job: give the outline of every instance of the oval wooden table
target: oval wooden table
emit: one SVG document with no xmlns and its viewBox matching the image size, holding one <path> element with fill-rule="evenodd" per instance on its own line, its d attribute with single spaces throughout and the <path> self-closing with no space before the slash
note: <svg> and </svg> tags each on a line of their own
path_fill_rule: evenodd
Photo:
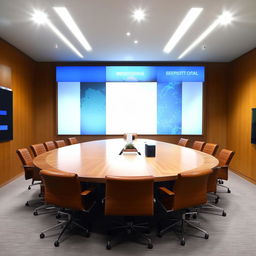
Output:
<svg viewBox="0 0 256 256">
<path fill-rule="evenodd" d="M 176 179 L 178 173 L 189 170 L 202 170 L 212 168 L 218 165 L 218 160 L 214 157 L 208 154 L 188 148 L 168 143 L 145 139 L 137 139 L 133 143 L 141 154 L 133 153 L 127 153 L 119 154 L 126 143 L 125 139 L 108 139 L 106 140 L 101 140 L 88 142 L 67 146 L 46 152 L 34 158 L 33 163 L 41 169 L 66 171 L 67 172 L 77 173 L 81 181 L 94 182 L 105 182 L 105 176 L 110 175 L 128 177 L 153 175 L 155 181 L 164 181 Z M 156 157 L 145 157 L 145 143 L 156 145 Z"/>
</svg>

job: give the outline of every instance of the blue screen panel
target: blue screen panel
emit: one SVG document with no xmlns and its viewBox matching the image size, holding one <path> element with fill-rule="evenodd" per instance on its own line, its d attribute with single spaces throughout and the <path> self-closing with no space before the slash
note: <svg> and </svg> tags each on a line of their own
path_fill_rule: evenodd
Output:
<svg viewBox="0 0 256 256">
<path fill-rule="evenodd" d="M 8 125 L 0 125 L 0 131 L 7 131 L 8 129 Z"/>
<path fill-rule="evenodd" d="M 110 67 L 106 67 L 106 81 L 109 82 L 147 82 L 156 81 L 156 68 L 151 66 L 108 66 Z"/>
<path fill-rule="evenodd" d="M 63 66 L 59 67 L 56 67 L 56 81 L 59 82 L 105 82 L 106 80 L 106 67 L 104 66 Z"/>
<path fill-rule="evenodd" d="M 160 82 L 204 82 L 204 67 L 200 66 L 172 66 L 166 67 L 168 66 L 164 66 L 160 67 L 157 67 L 157 81 Z"/>
<path fill-rule="evenodd" d="M 157 134 L 181 134 L 182 124 L 182 86 L 180 82 L 171 82 L 167 83 L 158 83 L 157 88 Z"/>
<path fill-rule="evenodd" d="M 81 129 L 81 134 L 94 135 L 106 134 L 106 83 L 81 83 L 80 92 L 80 97 L 81 97 L 80 101 L 81 107 L 80 111 L 81 115 L 81 123 L 80 121 Z"/>
<path fill-rule="evenodd" d="M 0 110 L 0 115 L 2 115 L 6 116 L 7 115 L 7 111 L 5 110 Z"/>
</svg>

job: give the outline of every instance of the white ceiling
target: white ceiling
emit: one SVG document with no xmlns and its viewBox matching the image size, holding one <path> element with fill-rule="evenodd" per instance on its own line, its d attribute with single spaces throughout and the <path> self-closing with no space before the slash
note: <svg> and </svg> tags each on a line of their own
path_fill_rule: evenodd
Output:
<svg viewBox="0 0 256 256">
<path fill-rule="evenodd" d="M 178 56 L 225 10 L 232 12 L 234 16 L 233 24 L 223 27 L 218 27 L 201 43 L 189 53 L 181 61 L 195 61 L 228 62 L 255 48 L 256 44 L 256 0 L 0 0 L 0 37 L 7 41 L 37 61 L 123 61 L 127 60 L 140 61 L 178 61 Z M 163 53 L 163 49 L 168 40 L 191 7 L 203 7 L 204 9 L 200 16 L 170 54 Z M 67 7 L 72 16 L 91 45 L 93 50 L 87 53 L 66 27 L 54 11 L 52 6 L 63 6 Z M 84 56 L 83 60 L 74 53 L 46 26 L 38 26 L 31 21 L 31 14 L 35 8 L 45 11 L 54 25 L 71 41 Z M 146 10 L 146 20 L 137 24 L 131 17 L 133 9 L 141 7 Z M 132 41 L 136 39 L 140 42 L 136 46 Z M 131 37 L 126 36 L 127 31 L 131 32 Z M 54 48 L 57 43 L 58 49 Z M 204 44 L 206 49 L 202 50 Z"/>
</svg>

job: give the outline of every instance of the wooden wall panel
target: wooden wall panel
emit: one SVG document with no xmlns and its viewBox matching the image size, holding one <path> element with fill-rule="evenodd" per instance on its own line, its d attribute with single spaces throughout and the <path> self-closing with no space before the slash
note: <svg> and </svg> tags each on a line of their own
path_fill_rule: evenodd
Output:
<svg viewBox="0 0 256 256">
<path fill-rule="evenodd" d="M 33 120 L 34 110 L 34 101 L 33 92 L 35 84 L 34 82 L 35 66 L 35 62 L 12 46 L 4 41 L 0 39 L 0 85 L 7 87 L 12 88 L 13 92 L 13 133 L 14 139 L 6 142 L 0 142 L 0 186 L 4 184 L 15 177 L 23 171 L 21 167 L 15 152 L 17 148 L 30 145 L 34 140 L 34 124 Z"/>
<path fill-rule="evenodd" d="M 205 111 L 204 115 L 205 123 L 205 134 L 202 136 L 182 136 L 193 140 L 206 140 L 211 142 L 220 144 L 224 148 L 226 145 L 226 117 L 227 105 L 226 94 L 228 70 L 228 64 L 226 63 L 221 64 L 217 63 L 195 63 L 198 65 L 204 65 L 206 69 L 205 98 Z M 57 129 L 56 120 L 56 92 L 55 67 L 58 65 L 86 65 L 83 63 L 68 64 L 66 63 L 38 63 L 37 66 L 36 78 L 37 82 L 37 88 L 35 96 L 37 100 L 35 107 L 35 118 L 36 142 L 42 142 L 47 140 L 64 139 L 70 136 L 57 136 L 56 133 Z M 146 138 L 150 138 L 168 142 L 175 143 L 179 140 L 180 136 L 154 135 L 156 136 L 143 136 Z M 100 139 L 120 137 L 121 136 L 77 136 L 80 141 L 87 141 Z M 170 65 L 188 65 L 188 63 L 170 63 Z M 89 63 L 89 65 L 93 65 L 93 63 Z M 101 64 L 106 66 L 106 63 Z"/>
<path fill-rule="evenodd" d="M 228 131 L 227 136 L 227 143 L 229 148 L 236 151 L 235 156 L 231 164 L 232 169 L 233 169 L 249 179 L 256 182 L 256 145 L 250 144 L 251 134 L 251 108 L 256 108 L 256 71 L 255 67 L 256 63 L 256 48 L 248 53 L 233 61 L 230 65 L 231 72 L 229 77 L 231 78 L 228 93 L 229 93 L 228 114 L 228 123 L 227 127 Z"/>
</svg>

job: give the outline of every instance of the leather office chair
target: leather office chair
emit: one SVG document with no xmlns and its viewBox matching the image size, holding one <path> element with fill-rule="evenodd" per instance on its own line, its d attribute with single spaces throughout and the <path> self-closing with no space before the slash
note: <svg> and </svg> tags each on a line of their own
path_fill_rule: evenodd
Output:
<svg viewBox="0 0 256 256">
<path fill-rule="evenodd" d="M 56 146 L 53 141 L 48 141 L 44 143 L 44 145 L 47 151 L 49 151 L 57 148 L 56 147 Z"/>
<path fill-rule="evenodd" d="M 194 141 L 193 146 L 192 144 L 192 149 L 199 150 L 197 151 L 202 151 L 205 144 L 205 142 L 203 141 Z"/>
<path fill-rule="evenodd" d="M 26 148 L 23 148 L 16 150 L 16 152 L 22 164 L 24 171 L 25 178 L 26 180 L 31 179 L 32 181 L 30 185 L 28 186 L 28 190 L 30 190 L 32 186 L 36 185 L 40 185 L 42 184 L 40 175 L 39 174 L 40 169 L 34 166 L 32 157 L 28 149 Z M 36 199 L 38 200 L 31 200 L 26 202 L 26 206 L 28 206 L 34 203 L 37 203 L 41 201 L 41 199 Z"/>
<path fill-rule="evenodd" d="M 204 233 L 204 238 L 208 239 L 209 235 L 206 231 L 196 226 L 189 221 L 187 217 L 196 215 L 197 211 L 192 211 L 186 212 L 187 209 L 196 207 L 205 204 L 207 201 L 207 190 L 208 178 L 212 171 L 213 170 L 206 170 L 202 171 L 188 171 L 180 173 L 173 187 L 173 191 L 170 190 L 164 187 L 159 187 L 159 201 L 167 213 L 174 212 L 179 213 L 179 218 L 174 220 L 176 221 L 168 226 L 162 229 L 159 228 L 158 236 L 161 237 L 164 233 L 173 228 L 177 225 L 179 225 L 181 229 L 181 239 L 180 241 L 181 245 L 185 245 L 184 230 L 184 224 L 186 224 L 190 227 L 198 230 Z"/>
<path fill-rule="evenodd" d="M 145 223 L 141 223 L 135 224 L 133 220 L 132 216 L 153 216 L 154 212 L 153 182 L 153 176 L 147 176 L 132 178 L 115 177 L 111 176 L 107 176 L 106 179 L 105 207 L 105 216 L 122 216 L 127 217 L 127 223 L 125 224 L 121 223 L 117 226 L 108 231 L 111 232 L 116 231 L 124 231 L 128 234 L 136 233 L 138 235 L 142 238 L 147 241 L 147 245 L 150 250 L 153 246 L 151 239 L 143 233 L 139 232 L 139 230 L 149 230 Z M 111 249 L 111 238 L 108 238 L 106 249 Z"/>
<path fill-rule="evenodd" d="M 57 227 L 62 227 L 61 231 L 57 239 L 54 243 L 55 247 L 59 247 L 60 240 L 65 231 L 72 225 L 76 226 L 85 231 L 87 238 L 89 235 L 89 230 L 85 227 L 80 224 L 74 219 L 74 213 L 79 212 L 87 213 L 91 210 L 95 203 L 93 196 L 93 190 L 89 189 L 84 191 L 81 190 L 81 186 L 77 174 L 58 171 L 41 170 L 40 172 L 45 188 L 45 201 L 49 204 L 51 204 L 64 209 L 69 209 L 66 211 L 60 211 L 58 215 L 63 215 L 67 216 L 66 220 L 62 220 L 56 225 L 43 231 L 40 235 L 40 238 L 44 238 L 46 232 L 56 228 Z"/>
<path fill-rule="evenodd" d="M 208 143 L 207 142 L 203 148 L 202 152 L 209 154 L 214 156 L 215 155 L 217 151 L 219 146 L 216 144 Z"/>
<path fill-rule="evenodd" d="M 217 190 L 217 178 L 218 170 L 215 168 L 213 168 L 212 171 L 213 172 L 209 175 L 207 187 L 207 191 L 208 195 L 213 195 L 211 196 L 215 197 L 215 201 L 214 201 L 215 204 L 212 203 L 208 200 L 207 203 L 201 206 L 202 211 L 201 212 L 211 213 L 220 212 L 222 216 L 226 216 L 226 213 L 223 208 L 217 207 L 218 206 L 214 205 L 217 204 L 219 200 L 219 196 L 216 194 Z"/>
<path fill-rule="evenodd" d="M 55 142 L 55 143 L 58 149 L 59 148 L 66 146 L 66 144 L 64 140 L 58 140 L 56 141 Z"/>
<path fill-rule="evenodd" d="M 78 142 L 78 141 L 76 137 L 71 137 L 67 139 L 69 144 L 71 145 L 79 143 Z"/>
<path fill-rule="evenodd" d="M 223 180 L 228 180 L 228 168 L 231 161 L 235 153 L 235 152 L 230 150 L 224 149 L 222 149 L 217 157 L 219 161 L 219 165 L 216 167 L 217 171 L 217 175 L 219 186 L 226 188 L 228 193 L 231 193 L 231 191 L 227 186 L 223 185 Z"/>
<path fill-rule="evenodd" d="M 180 139 L 177 144 L 177 145 L 186 147 L 189 141 L 189 139 L 181 138 Z"/>
<path fill-rule="evenodd" d="M 136 133 L 132 133 L 132 140 L 134 140 L 138 138 L 138 134 Z M 127 133 L 124 134 L 124 139 L 127 140 Z"/>
<path fill-rule="evenodd" d="M 43 153 L 47 152 L 45 146 L 41 143 L 39 144 L 34 144 L 30 146 L 31 149 L 35 157 Z"/>
</svg>

